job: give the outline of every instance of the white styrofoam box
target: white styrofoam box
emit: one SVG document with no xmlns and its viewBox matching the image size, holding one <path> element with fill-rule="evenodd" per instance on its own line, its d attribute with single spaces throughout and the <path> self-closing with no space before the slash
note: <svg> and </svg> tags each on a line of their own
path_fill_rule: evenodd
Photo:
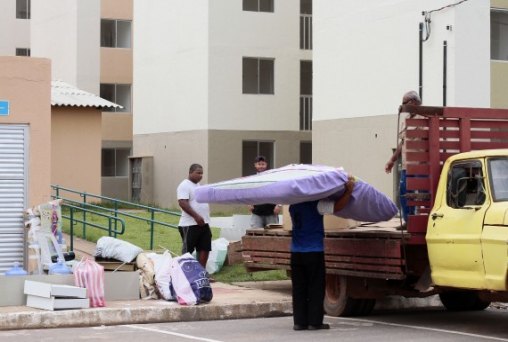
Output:
<svg viewBox="0 0 508 342">
<path fill-rule="evenodd" d="M 79 287 L 67 285 L 46 283 L 37 281 L 25 280 L 24 289 L 24 293 L 28 295 L 38 296 L 47 298 L 54 297 L 66 297 L 83 298 L 87 298 L 87 293 L 86 288 Z"/>
<path fill-rule="evenodd" d="M 72 309 L 76 309 L 89 308 L 90 299 L 76 298 L 61 298 L 49 297 L 49 298 L 32 295 L 27 295 L 27 306 L 35 308 L 47 310 Z"/>
<path fill-rule="evenodd" d="M 73 275 L 38 275 L 16 276 L 0 276 L 0 307 L 7 306 L 21 306 L 26 304 L 26 296 L 24 293 L 24 284 L 25 280 L 30 280 L 39 281 L 47 283 L 71 285 L 75 284 Z M 140 292 L 139 289 L 139 272 L 105 272 L 105 297 L 106 301 L 128 300 L 134 300 L 139 299 Z"/>
</svg>

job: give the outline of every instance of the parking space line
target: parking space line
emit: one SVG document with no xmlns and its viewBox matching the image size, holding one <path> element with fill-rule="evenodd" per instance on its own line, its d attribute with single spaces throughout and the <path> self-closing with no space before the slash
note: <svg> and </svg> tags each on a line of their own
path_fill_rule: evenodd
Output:
<svg viewBox="0 0 508 342">
<path fill-rule="evenodd" d="M 168 331 L 159 329 L 146 327 L 138 325 L 121 325 L 128 328 L 129 328 L 147 331 L 169 335 L 171 335 L 189 339 L 193 340 L 209 342 L 224 342 L 222 341 L 206 338 L 195 336 L 184 334 Z"/>
<path fill-rule="evenodd" d="M 413 329 L 423 330 L 430 331 L 445 333 L 453 334 L 470 337 L 493 340 L 502 341 L 508 341 L 508 338 L 503 338 L 491 336 L 475 334 L 462 332 L 454 330 L 441 329 L 437 328 L 423 327 L 421 326 L 409 325 L 394 323 L 372 320 L 364 319 L 360 319 L 341 317 L 325 316 L 328 318 L 340 320 L 353 321 L 363 322 L 382 325 L 398 327 L 403 327 Z"/>
</svg>

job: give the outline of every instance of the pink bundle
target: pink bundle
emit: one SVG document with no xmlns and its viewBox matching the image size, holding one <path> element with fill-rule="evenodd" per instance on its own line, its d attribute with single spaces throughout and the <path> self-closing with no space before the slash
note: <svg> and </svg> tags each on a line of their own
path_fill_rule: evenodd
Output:
<svg viewBox="0 0 508 342">
<path fill-rule="evenodd" d="M 105 307 L 104 284 L 104 267 L 89 258 L 86 258 L 81 261 L 75 266 L 74 271 L 75 285 L 79 287 L 83 287 L 87 289 L 87 294 L 90 300 L 90 307 Z"/>
</svg>

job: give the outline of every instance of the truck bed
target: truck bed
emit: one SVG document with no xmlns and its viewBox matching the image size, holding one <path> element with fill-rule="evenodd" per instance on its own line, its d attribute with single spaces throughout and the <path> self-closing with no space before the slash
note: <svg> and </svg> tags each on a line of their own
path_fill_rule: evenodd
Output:
<svg viewBox="0 0 508 342">
<path fill-rule="evenodd" d="M 325 234 L 325 257 L 327 274 L 332 274 L 356 276 L 386 279 L 405 279 L 405 255 L 403 245 L 410 241 L 410 234 L 396 229 L 401 224 L 397 218 L 392 220 L 384 222 L 365 224 L 350 229 L 326 229 Z M 290 269 L 290 254 L 291 232 L 283 229 L 258 229 L 248 229 L 242 240 L 243 255 L 245 266 L 251 271 L 271 269 Z"/>
</svg>

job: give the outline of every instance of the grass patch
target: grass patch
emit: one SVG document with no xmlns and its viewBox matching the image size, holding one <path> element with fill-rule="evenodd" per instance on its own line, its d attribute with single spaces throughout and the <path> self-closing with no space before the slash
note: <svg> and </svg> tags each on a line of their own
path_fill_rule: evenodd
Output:
<svg viewBox="0 0 508 342">
<path fill-rule="evenodd" d="M 140 218 L 134 218 L 123 215 L 117 216 L 125 221 L 125 232 L 121 235 L 117 235 L 117 238 L 129 242 L 146 250 L 150 250 L 151 225 L 147 222 L 151 217 L 151 213 L 141 210 L 123 210 L 129 215 L 136 216 Z M 153 250 L 157 251 L 161 251 L 165 249 L 169 250 L 177 255 L 181 255 L 182 243 L 177 227 L 180 216 L 163 213 L 155 213 L 154 220 L 176 226 L 174 227 L 169 227 L 159 224 L 154 224 L 153 235 Z M 273 270 L 248 273 L 242 263 L 238 265 L 224 266 L 221 270 L 212 276 L 218 281 L 227 283 L 249 281 L 258 281 L 281 280 L 288 279 L 284 270 Z M 87 226 L 85 232 L 85 239 L 92 242 L 96 242 L 100 237 L 109 235 L 108 230 L 109 226 L 108 219 L 96 214 L 86 213 L 86 221 L 102 227 L 102 229 L 94 227 Z M 70 221 L 68 218 L 70 214 L 69 208 L 63 207 L 62 212 L 63 218 L 63 231 L 68 234 L 70 233 Z M 77 222 L 74 226 L 74 236 L 83 238 L 83 223 Z M 211 227 L 212 235 L 212 239 L 217 239 L 220 235 L 220 228 Z M 74 212 L 74 219 L 84 221 L 85 219 L 82 212 Z M 120 230 L 120 224 L 118 224 L 118 230 Z M 111 222 L 113 228 L 114 221 Z"/>
<path fill-rule="evenodd" d="M 225 266 L 219 272 L 214 274 L 213 277 L 218 281 L 226 283 L 240 282 L 253 281 L 264 281 L 281 280 L 285 280 L 289 279 L 287 275 L 285 270 L 273 270 L 253 272 L 251 273 L 247 272 L 243 264 L 239 264 L 235 265 Z"/>
</svg>

